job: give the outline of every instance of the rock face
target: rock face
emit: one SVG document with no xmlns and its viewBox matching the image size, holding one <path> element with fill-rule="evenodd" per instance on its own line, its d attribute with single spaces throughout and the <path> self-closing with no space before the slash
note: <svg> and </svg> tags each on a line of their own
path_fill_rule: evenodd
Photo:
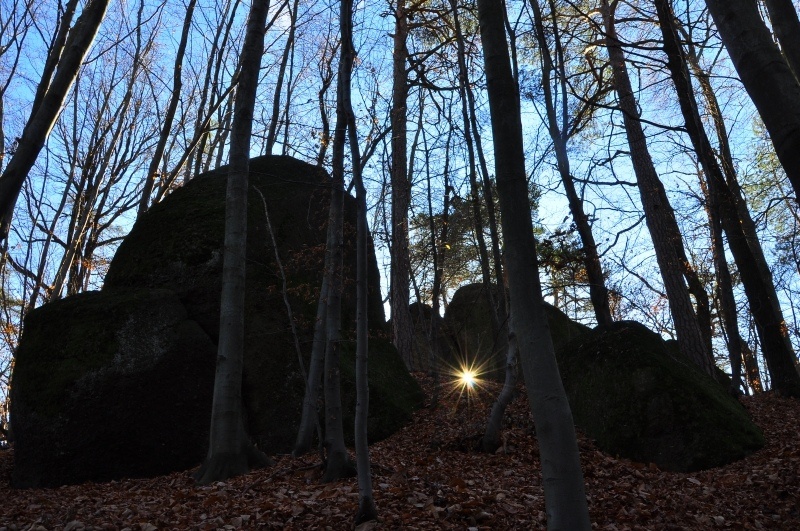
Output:
<svg viewBox="0 0 800 531">
<path fill-rule="evenodd" d="M 559 365 L 576 424 L 605 451 L 644 463 L 654 463 L 663 469 L 673 471 L 691 471 L 721 466 L 741 458 L 764 445 L 763 434 L 751 421 L 743 407 L 726 392 L 725 388 L 688 362 L 671 356 L 668 347 L 661 337 L 639 323 L 624 321 L 605 327 L 599 327 L 567 344 L 557 352 Z"/>
<path fill-rule="evenodd" d="M 463 286 L 457 290 L 447 308 L 444 320 L 452 341 L 456 345 L 454 359 L 444 360 L 456 367 L 462 364 L 480 366 L 483 377 L 502 381 L 505 377 L 505 371 L 507 351 L 507 338 L 505 330 L 497 335 L 492 326 L 491 308 L 487 290 L 483 284 L 471 284 Z M 545 308 L 552 339 L 556 350 L 571 340 L 585 333 L 589 328 L 571 320 L 561 311 L 545 302 Z M 492 286 L 494 301 L 498 301 L 496 286 Z"/>
<path fill-rule="evenodd" d="M 12 390 L 12 420 L 16 437 L 14 483 L 18 487 L 52 486 L 85 481 L 156 475 L 197 465 L 206 454 L 218 331 L 226 175 L 223 167 L 191 181 L 139 219 L 113 259 L 102 291 L 73 296 L 30 312 L 16 358 Z M 272 226 L 287 279 L 287 289 L 300 344 L 307 365 L 323 268 L 329 180 L 322 170 L 288 157 L 260 157 L 250 161 L 245 366 L 243 389 L 248 429 L 258 446 L 267 453 L 288 452 L 293 444 L 300 415 L 304 385 L 282 291 L 282 281 L 268 226 Z M 370 256 L 370 440 L 386 437 L 404 423 L 422 400 L 422 393 L 386 339 L 376 260 Z M 355 401 L 353 331 L 355 311 L 355 202 L 348 197 L 345 206 L 346 239 L 343 314 L 342 380 L 345 433 L 350 434 Z"/>
<path fill-rule="evenodd" d="M 447 364 L 441 360 L 454 360 L 454 346 L 443 318 L 438 315 L 434 316 L 432 307 L 423 303 L 415 302 L 410 305 L 409 309 L 411 316 L 414 334 L 412 348 L 411 370 L 429 373 L 433 369 L 440 371 L 448 371 Z M 438 332 L 435 343 L 430 342 L 431 324 L 431 318 L 435 318 Z M 432 344 L 438 347 L 432 361 L 431 357 Z"/>
</svg>

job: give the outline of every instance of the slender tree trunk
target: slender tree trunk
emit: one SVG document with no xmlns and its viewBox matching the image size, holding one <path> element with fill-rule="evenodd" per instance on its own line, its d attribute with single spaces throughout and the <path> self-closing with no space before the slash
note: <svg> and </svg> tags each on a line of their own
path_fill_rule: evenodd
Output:
<svg viewBox="0 0 800 531">
<path fill-rule="evenodd" d="M 153 157 L 148 168 L 137 215 L 141 216 L 149 207 L 152 193 L 158 172 L 167 143 L 173 133 L 172 126 L 181 97 L 182 83 L 182 69 L 196 0 L 190 0 L 186 11 L 180 40 L 175 59 L 173 70 L 173 85 L 169 103 L 163 117 L 163 124 Z"/>
<path fill-rule="evenodd" d="M 366 191 L 362 180 L 356 123 L 351 100 L 351 78 L 353 65 L 356 54 L 352 40 L 353 22 L 353 0 L 341 0 L 341 13 L 340 17 L 342 48 L 342 66 L 339 73 L 345 77 L 340 82 L 341 90 L 339 95 L 343 100 L 341 104 L 347 117 L 347 124 L 358 210 L 357 215 L 357 264 L 356 271 L 357 301 L 356 392 L 355 431 L 354 435 L 357 466 L 357 478 L 359 489 L 359 502 L 354 524 L 358 525 L 378 518 L 373 495 L 368 442 L 368 412 L 369 408 L 368 365 L 368 253 L 369 233 L 367 219 Z"/>
<path fill-rule="evenodd" d="M 511 402 L 514 397 L 514 391 L 516 386 L 518 369 L 517 362 L 517 352 L 518 348 L 516 336 L 513 327 L 513 318 L 507 321 L 508 339 L 504 385 L 492 407 L 484 435 L 481 440 L 481 451 L 493 454 L 501 445 L 501 435 L 502 422 L 506 408 Z"/>
<path fill-rule="evenodd" d="M 286 44 L 282 56 L 274 91 L 272 113 L 267 135 L 266 146 L 266 154 L 272 154 L 277 135 L 277 128 L 279 120 L 280 110 L 281 94 L 287 67 L 294 44 L 297 16 L 299 4 L 299 0 L 294 0 L 290 13 L 290 22 L 289 31 Z M 287 106 L 290 105 L 287 98 Z"/>
<path fill-rule="evenodd" d="M 252 445 L 245 431 L 243 418 L 242 387 L 242 376 L 244 349 L 246 244 L 247 222 L 249 156 L 254 107 L 258 82 L 258 76 L 264 44 L 266 18 L 269 8 L 269 0 L 253 0 L 247 22 L 247 28 L 240 58 L 241 70 L 235 104 L 228 173 L 220 319 L 220 332 L 213 399 L 209 450 L 206 460 L 194 476 L 198 483 L 205 484 L 245 473 L 252 468 L 268 465 L 270 460 Z"/>
<path fill-rule="evenodd" d="M 714 376 L 714 364 L 699 324 L 685 281 L 685 274 L 691 267 L 687 260 L 679 228 L 664 188 L 657 174 L 648 150 L 645 135 L 640 122 L 637 106 L 631 85 L 621 44 L 616 35 L 614 10 L 617 4 L 616 0 L 610 6 L 608 0 L 602 0 L 602 12 L 605 24 L 607 46 L 612 67 L 613 79 L 623 117 L 634 169 L 647 224 L 654 246 L 656 257 L 664 284 L 681 351 L 709 375 Z"/>
<path fill-rule="evenodd" d="M 709 11 L 715 22 L 721 38 L 749 96 L 753 101 L 768 131 L 777 155 L 794 190 L 796 197 L 800 198 L 800 84 L 773 41 L 770 33 L 759 13 L 757 1 L 752 0 L 706 0 Z"/>
<path fill-rule="evenodd" d="M 562 103 L 562 126 L 558 122 L 551 83 L 551 76 L 556 69 L 549 47 L 538 0 L 530 0 L 534 15 L 535 33 L 539 47 L 542 64 L 542 86 L 545 100 L 548 128 L 554 147 L 560 177 L 566 193 L 571 214 L 583 246 L 584 262 L 589 283 L 590 296 L 598 325 L 610 324 L 613 320 L 611 315 L 608 294 L 602 267 L 588 217 L 583 209 L 583 202 L 577 193 L 570 169 L 570 164 L 567 151 L 568 131 L 568 93 L 566 89 L 566 75 L 564 62 L 559 62 L 557 76 L 561 83 L 561 89 L 558 94 Z M 551 27 L 557 45 L 561 46 L 556 23 Z"/>
<path fill-rule="evenodd" d="M 690 77 L 688 63 L 677 33 L 677 25 L 668 0 L 655 0 L 668 60 L 667 64 L 677 91 L 688 134 L 697 153 L 708 182 L 708 188 L 714 217 L 720 219 L 727 236 L 758 329 L 774 388 L 780 392 L 790 396 L 800 396 L 800 377 L 794 367 L 795 356 L 789 340 L 784 318 L 768 271 L 766 276 L 758 267 L 759 260 L 752 247 L 760 247 L 757 238 L 753 245 L 748 244 L 748 238 L 743 229 L 745 224 L 739 218 L 735 197 L 724 177 L 702 123 Z"/>
<path fill-rule="evenodd" d="M 330 254 L 332 233 L 329 226 L 328 233 L 328 243 L 325 254 L 325 270 L 317 308 L 313 340 L 302 410 L 301 419 L 293 452 L 293 456 L 297 457 L 305 454 L 311 449 L 314 430 L 319 426 L 318 412 L 318 403 L 325 358 L 326 342 L 326 319 L 328 300 L 328 286 L 329 282 L 328 273 L 330 269 Z"/>
<path fill-rule="evenodd" d="M 512 74 L 503 23 L 504 8 L 501 0 L 478 0 L 478 17 L 484 52 L 484 59 L 495 152 L 495 170 L 499 191 L 509 288 L 514 295 L 511 299 L 511 313 L 514 320 L 528 396 L 538 434 L 548 526 L 550 530 L 589 530 L 590 524 L 575 431 L 571 412 L 561 380 L 544 310 L 531 217 L 524 157 L 520 108 L 517 86 Z"/>
<path fill-rule="evenodd" d="M 407 67 L 408 51 L 406 45 L 408 30 L 405 0 L 396 0 L 393 63 L 393 82 L 391 118 L 392 135 L 391 146 L 392 163 L 391 168 L 392 201 L 391 212 L 392 216 L 390 290 L 391 317 L 393 342 L 404 362 L 409 368 L 412 361 L 413 330 L 409 310 L 409 279 L 410 273 L 409 254 L 408 215 L 410 203 L 410 187 L 407 164 L 407 104 L 408 90 Z"/>
<path fill-rule="evenodd" d="M 474 142 L 472 135 L 467 93 L 468 77 L 466 62 L 466 53 L 457 4 L 457 0 L 450 0 L 450 6 L 452 14 L 457 47 L 459 90 L 464 135 L 468 156 L 468 170 L 470 185 L 470 198 L 473 215 L 473 228 L 478 246 L 480 264 L 483 282 L 489 302 L 492 328 L 492 339 L 496 342 L 501 330 L 502 322 L 501 313 L 497 310 L 501 307 L 495 300 L 495 295 L 492 285 L 491 266 L 484 233 L 484 225 L 480 190 L 478 184 Z"/>
<path fill-rule="evenodd" d="M 323 482 L 329 482 L 355 475 L 355 466 L 349 458 L 344 442 L 340 385 L 341 298 L 343 289 L 343 224 L 344 178 L 344 153 L 347 131 L 347 113 L 345 107 L 345 83 L 349 82 L 352 66 L 345 46 L 342 42 L 338 69 L 337 90 L 336 120 L 332 150 L 332 194 L 329 221 L 329 230 L 333 231 L 333 244 L 331 248 L 331 270 L 327 273 L 329 277 L 327 319 L 327 344 L 325 356 L 325 375 L 324 382 L 325 404 L 325 447 L 328 454 Z M 340 5 L 340 9 L 346 9 L 344 0 Z M 345 28 L 340 27 L 343 40 Z M 346 13 L 340 13 L 340 17 L 346 16 Z M 346 23 L 340 18 L 340 24 Z"/>
<path fill-rule="evenodd" d="M 0 177 L 0 243 L 7 242 L 15 205 L 20 192 L 27 177 L 47 139 L 51 130 L 59 116 L 66 97 L 75 80 L 84 58 L 93 42 L 109 4 L 108 0 L 90 0 L 84 9 L 70 32 L 64 45 L 64 51 L 60 58 L 51 82 L 42 96 L 39 105 L 35 107 L 24 128 L 16 150 Z M 42 83 L 50 82 L 49 78 L 42 79 Z"/>
</svg>

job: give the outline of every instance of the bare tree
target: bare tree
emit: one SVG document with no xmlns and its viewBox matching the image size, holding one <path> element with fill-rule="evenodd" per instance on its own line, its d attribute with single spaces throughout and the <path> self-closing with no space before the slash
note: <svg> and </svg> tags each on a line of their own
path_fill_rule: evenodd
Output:
<svg viewBox="0 0 800 531">
<path fill-rule="evenodd" d="M 735 198 L 725 179 L 703 125 L 698 108 L 684 51 L 679 40 L 675 19 L 668 0 L 656 0 L 655 4 L 664 41 L 664 48 L 668 58 L 667 65 L 678 94 L 679 103 L 686 125 L 687 132 L 696 151 L 708 183 L 711 216 L 718 220 L 727 234 L 730 248 L 736 262 L 747 297 L 762 340 L 762 346 L 775 390 L 796 397 L 800 391 L 800 377 L 794 367 L 795 356 L 790 344 L 782 311 L 771 299 L 777 299 L 771 276 L 762 274 L 757 265 L 758 259 L 753 252 L 738 215 Z M 735 326 L 735 306 L 728 302 L 724 314 L 728 319 L 728 328 L 737 337 L 739 332 L 731 330 Z M 725 258 L 723 253 L 717 260 L 718 267 L 723 269 L 723 282 L 725 265 L 719 262 Z M 741 350 L 731 357 L 736 359 L 732 366 L 741 359 Z"/>
<path fill-rule="evenodd" d="M 59 60 L 51 81 L 49 77 L 43 78 L 41 84 L 47 85 L 39 105 L 34 107 L 18 143 L 17 149 L 0 177 L 0 242 L 6 244 L 17 198 L 28 174 L 45 143 L 50 132 L 60 113 L 65 99 L 77 75 L 86 54 L 95 38 L 108 6 L 108 0 L 90 0 L 84 8 L 74 26 L 68 35 L 64 45 L 64 51 Z"/>
<path fill-rule="evenodd" d="M 726 48 L 747 92 L 755 105 L 768 131 L 778 157 L 795 192 L 796 196 L 800 198 L 800 83 L 793 73 L 788 63 L 775 44 L 758 10 L 758 3 L 752 0 L 705 0 Z"/>
<path fill-rule="evenodd" d="M 553 345 L 544 311 L 530 211 L 523 145 L 521 117 L 517 85 L 512 73 L 504 28 L 504 6 L 500 0 L 478 0 L 478 9 L 495 152 L 495 167 L 500 203 L 512 315 L 515 325 L 528 397 L 537 429 L 541 459 L 546 511 L 549 529 L 587 530 L 591 528 L 573 420 L 556 362 Z"/>
<path fill-rule="evenodd" d="M 710 350 L 710 335 L 704 336 L 703 329 L 710 329 L 710 325 L 701 327 L 697 314 L 704 309 L 707 315 L 709 307 L 707 295 L 701 286 L 693 291 L 697 304 L 697 313 L 691 301 L 689 290 L 693 282 L 697 288 L 696 273 L 688 261 L 675 214 L 660 180 L 647 147 L 647 140 L 641 124 L 639 112 L 627 69 L 624 53 L 616 31 L 615 12 L 619 0 L 602 0 L 601 8 L 605 29 L 605 37 L 612 68 L 614 84 L 622 113 L 641 200 L 667 296 L 681 351 L 709 375 L 714 375 L 714 364 Z"/>
<path fill-rule="evenodd" d="M 241 387 L 244 350 L 244 314 L 249 156 L 254 107 L 264 43 L 266 18 L 269 8 L 269 0 L 253 0 L 247 22 L 247 29 L 240 59 L 241 67 L 235 105 L 230 151 L 226 199 L 225 234 L 219 341 L 211 420 L 209 452 L 202 466 L 194 475 L 198 483 L 204 484 L 242 474 L 253 468 L 268 465 L 270 460 L 252 445 L 244 428 Z"/>
</svg>

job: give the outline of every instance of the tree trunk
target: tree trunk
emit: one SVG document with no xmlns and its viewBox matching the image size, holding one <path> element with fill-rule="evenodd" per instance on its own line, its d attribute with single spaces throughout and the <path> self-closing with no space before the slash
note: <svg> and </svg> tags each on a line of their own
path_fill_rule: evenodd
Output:
<svg viewBox="0 0 800 531">
<path fill-rule="evenodd" d="M 705 372 L 714 377 L 714 364 L 698 321 L 685 281 L 685 272 L 691 267 L 687 260 L 679 227 L 663 186 L 657 174 L 648 150 L 645 135 L 639 119 L 637 105 L 631 85 L 621 44 L 617 37 L 614 16 L 615 1 L 612 8 L 607 0 L 602 0 L 602 11 L 606 33 L 606 43 L 612 68 L 614 83 L 623 117 L 634 169 L 647 224 L 653 243 L 657 261 L 664 284 L 681 351 L 686 357 L 694 362 Z"/>
<path fill-rule="evenodd" d="M 738 214 L 735 197 L 724 177 L 702 123 L 690 77 L 688 63 L 678 36 L 675 19 L 668 0 L 655 0 L 668 60 L 667 64 L 677 91 L 688 134 L 697 153 L 707 179 L 713 214 L 720 220 L 728 238 L 730 248 L 736 262 L 747 297 L 762 340 L 762 346 L 775 390 L 790 396 L 800 396 L 800 377 L 794 367 L 795 356 L 789 340 L 784 319 L 771 280 L 771 275 L 764 275 L 757 266 L 759 260 L 748 241 Z M 756 240 L 755 246 L 761 247 Z"/>
<path fill-rule="evenodd" d="M 272 154 L 277 135 L 277 128 L 279 119 L 280 111 L 281 94 L 287 67 L 294 44 L 299 0 L 294 0 L 290 13 L 289 30 L 287 41 L 282 56 L 277 79 L 275 85 L 271 118 L 268 130 L 265 150 L 267 154 Z M 287 106 L 290 105 L 287 98 Z"/>
<path fill-rule="evenodd" d="M 298 434 L 293 451 L 293 456 L 298 457 L 308 452 L 311 448 L 314 430 L 319 426 L 318 409 L 319 394 L 322 375 L 324 371 L 324 365 L 326 345 L 326 320 L 328 300 L 328 287 L 329 281 L 331 240 L 332 234 L 329 226 L 328 231 L 328 243 L 325 255 L 325 272 L 318 302 L 312 346 L 301 417 Z"/>
<path fill-rule="evenodd" d="M 322 482 L 329 482 L 355 475 L 355 466 L 349 458 L 344 442 L 340 385 L 340 358 L 339 353 L 341 337 L 341 300 L 343 288 L 343 244 L 344 158 L 348 116 L 345 107 L 345 82 L 349 81 L 352 64 L 342 43 L 340 52 L 337 85 L 336 120 L 332 150 L 332 191 L 328 230 L 332 231 L 333 243 L 331 250 L 331 270 L 325 274 L 329 276 L 327 319 L 327 343 L 325 355 L 325 374 L 324 383 L 325 405 L 325 448 L 327 452 L 326 467 Z M 342 1 L 340 9 L 347 9 Z M 340 17 L 347 14 L 341 12 Z M 344 23 L 340 18 L 340 25 Z"/>
<path fill-rule="evenodd" d="M 109 3 L 109 0 L 90 0 L 84 9 L 70 32 L 64 45 L 64 50 L 52 79 L 41 99 L 41 103 L 34 109 L 26 124 L 14 154 L 0 177 L 0 243 L 7 242 L 15 205 L 23 185 L 61 111 L 62 106 L 103 19 Z M 50 82 L 49 78 L 42 79 L 42 83 Z"/>
<path fill-rule="evenodd" d="M 591 528 L 572 415 L 561 380 L 544 311 L 528 196 L 518 89 L 512 73 L 504 29 L 504 6 L 501 0 L 478 0 L 479 27 L 484 51 L 484 61 L 495 151 L 495 170 L 498 186 L 510 293 L 515 294 L 511 299 L 511 312 L 516 330 L 525 382 L 539 441 L 548 529 L 587 530 Z"/>
<path fill-rule="evenodd" d="M 356 400 L 354 435 L 359 501 L 354 523 L 357 526 L 365 522 L 376 520 L 377 514 L 373 494 L 368 442 L 368 414 L 369 406 L 368 367 L 368 235 L 366 191 L 362 179 L 356 123 L 351 100 L 351 79 L 353 64 L 356 54 L 352 40 L 353 22 L 353 0 L 341 0 L 341 12 L 340 19 L 342 43 L 342 60 L 344 64 L 340 71 L 343 76 L 340 95 L 347 118 L 350 148 L 358 210 L 357 215 L 357 256 L 356 279 L 357 290 Z"/>
<path fill-rule="evenodd" d="M 480 443 L 480 450 L 487 453 L 494 453 L 501 445 L 501 435 L 502 422 L 506 408 L 511 402 L 514 397 L 514 391 L 516 386 L 518 369 L 517 360 L 517 352 L 518 348 L 516 336 L 513 327 L 512 319 L 508 319 L 507 324 L 507 335 L 508 341 L 504 384 L 501 391 L 492 407 L 485 431 Z M 503 285 L 499 289 L 506 289 Z"/>
<path fill-rule="evenodd" d="M 138 210 L 137 216 L 141 216 L 149 207 L 152 193 L 160 164 L 169 138 L 174 134 L 172 126 L 181 97 L 182 83 L 182 68 L 196 0 L 190 0 L 185 15 L 180 41 L 176 54 L 173 72 L 173 85 L 169 103 L 163 118 L 163 124 L 153 157 L 148 168 Z"/>
<path fill-rule="evenodd" d="M 249 156 L 254 107 L 258 82 L 258 76 L 264 44 L 265 24 L 270 2 L 264 0 L 253 0 L 247 23 L 247 28 L 240 58 L 241 70 L 235 104 L 230 151 L 227 190 L 219 341 L 211 420 L 209 452 L 204 463 L 194 476 L 198 483 L 205 484 L 245 473 L 252 468 L 269 464 L 269 459 L 252 445 L 245 431 L 243 419 L 242 376 L 244 345 L 246 248 Z"/>
<path fill-rule="evenodd" d="M 566 88 L 566 78 L 565 65 L 559 60 L 557 76 L 561 83 L 561 89 L 558 94 L 562 103 L 562 115 L 563 126 L 559 126 L 553 95 L 553 89 L 551 85 L 551 75 L 556 69 L 549 47 L 538 0 L 530 0 L 534 15 L 535 31 L 542 63 L 542 87 L 545 101 L 548 129 L 554 146 L 559 174 L 566 193 L 571 214 L 583 246 L 584 262 L 589 283 L 590 297 L 598 325 L 610 324 L 613 320 L 611 314 L 608 293 L 600 260 L 589 220 L 583 208 L 583 203 L 578 194 L 571 174 L 567 148 L 569 134 L 567 125 L 568 95 Z M 559 47 L 558 27 L 554 23 L 552 29 L 555 41 Z"/>
<path fill-rule="evenodd" d="M 392 199 L 391 211 L 392 221 L 391 244 L 390 296 L 393 342 L 404 362 L 409 368 L 412 361 L 413 330 L 409 310 L 409 279 L 410 273 L 409 252 L 408 215 L 410 203 L 410 184 L 408 179 L 407 156 L 407 102 L 408 92 L 407 65 L 408 51 L 406 45 L 408 30 L 405 0 L 396 0 L 393 63 L 393 84 L 391 118 L 392 137 L 391 144 L 391 154 L 392 158 L 391 171 Z"/>
<path fill-rule="evenodd" d="M 782 52 L 796 79 L 800 82 L 800 19 L 798 19 L 798 14 L 791 0 L 765 0 L 764 2 L 767 8 L 771 24 L 774 32 L 780 44 Z"/>
<path fill-rule="evenodd" d="M 709 11 L 715 22 L 721 38 L 748 94 L 754 103 L 768 131 L 778 157 L 794 189 L 796 197 L 800 197 L 800 85 L 780 51 L 776 46 L 769 31 L 760 16 L 757 2 L 753 0 L 706 0 Z"/>
</svg>

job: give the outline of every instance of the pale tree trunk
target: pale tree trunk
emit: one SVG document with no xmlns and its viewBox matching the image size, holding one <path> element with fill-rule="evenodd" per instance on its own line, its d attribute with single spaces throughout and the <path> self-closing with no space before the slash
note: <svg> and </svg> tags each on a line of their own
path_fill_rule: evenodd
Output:
<svg viewBox="0 0 800 531">
<path fill-rule="evenodd" d="M 196 0 L 190 0 L 188 5 L 183 24 L 181 36 L 175 59 L 173 70 L 173 84 L 172 91 L 168 105 L 163 117 L 163 124 L 153 157 L 148 168 L 137 215 L 140 216 L 149 208 L 151 197 L 158 171 L 168 141 L 173 133 L 172 126 L 181 97 L 182 83 L 182 68 Z"/>
<path fill-rule="evenodd" d="M 608 293 L 596 243 L 594 239 L 589 219 L 584 210 L 582 201 L 576 190 L 571 172 L 567 149 L 567 144 L 569 137 L 568 99 L 567 80 L 565 66 L 561 60 L 559 30 L 556 24 L 552 24 L 552 33 L 557 50 L 556 57 L 559 65 L 556 65 L 550 52 L 541 11 L 538 0 L 530 0 L 533 9 L 535 26 L 534 31 L 538 43 L 542 66 L 542 87 L 544 95 L 548 128 L 553 143 L 559 174 L 566 193 L 571 214 L 583 246 L 584 262 L 589 283 L 590 298 L 598 325 L 610 324 L 613 320 L 611 314 Z M 561 104 L 562 121 L 559 125 L 551 81 L 552 72 L 556 72 L 559 85 L 557 96 Z M 550 1 L 551 9 L 555 8 L 554 2 Z"/>
<path fill-rule="evenodd" d="M 343 288 L 343 244 L 344 153 L 347 131 L 347 114 L 345 109 L 344 82 L 350 79 L 352 64 L 348 64 L 345 46 L 341 44 L 337 83 L 336 120 L 332 150 L 332 190 L 329 220 L 329 229 L 332 233 L 330 270 L 326 272 L 329 278 L 328 291 L 328 305 L 326 313 L 326 323 L 327 339 L 324 368 L 325 422 L 325 447 L 327 454 L 323 482 L 329 482 L 355 475 L 355 466 L 349 458 L 344 442 L 340 385 L 341 300 Z M 340 9 L 345 9 L 343 1 Z M 340 25 L 344 23 L 340 18 Z"/>
<path fill-rule="evenodd" d="M 258 83 L 258 76 L 264 44 L 266 18 L 269 8 L 268 0 L 253 0 L 248 18 L 245 37 L 240 58 L 241 69 L 234 110 L 227 185 L 222 287 L 220 315 L 220 330 L 210 432 L 210 444 L 208 454 L 202 466 L 194 475 L 199 484 L 205 484 L 245 473 L 253 468 L 267 465 L 271 461 L 250 442 L 244 426 L 242 395 L 242 377 L 244 350 L 245 288 L 249 156 L 254 107 Z"/>
<path fill-rule="evenodd" d="M 90 0 L 82 12 L 66 39 L 64 49 L 50 83 L 41 99 L 41 103 L 34 108 L 24 128 L 16 150 L 14 154 L 0 177 L 0 243 L 6 244 L 16 202 L 23 185 L 60 113 L 68 92 L 74 82 L 83 61 L 96 35 L 109 4 L 108 0 Z M 42 78 L 43 83 L 50 81 Z"/>
<path fill-rule="evenodd" d="M 485 432 L 480 443 L 482 452 L 493 453 L 502 445 L 501 436 L 502 421 L 506 409 L 514 397 L 514 391 L 516 386 L 518 369 L 517 358 L 517 352 L 518 348 L 516 335 L 513 326 L 513 319 L 509 318 L 507 322 L 507 335 L 508 339 L 505 374 L 504 384 L 498 396 L 491 409 Z M 503 285 L 499 289 L 506 289 Z"/>
<path fill-rule="evenodd" d="M 753 248 L 760 247 L 757 236 L 753 245 L 749 245 L 743 222 L 739 218 L 735 197 L 724 177 L 704 128 L 695 97 L 685 53 L 681 46 L 673 13 L 668 0 L 655 0 L 668 60 L 667 64 L 675 86 L 688 133 L 706 176 L 713 214 L 721 223 L 727 235 L 731 251 L 736 262 L 747 297 L 762 340 L 762 346 L 775 390 L 790 396 L 800 396 L 800 377 L 794 367 L 795 354 L 791 346 L 780 306 L 774 303 L 777 298 L 770 274 L 765 275 L 758 268 L 759 259 Z"/>
<path fill-rule="evenodd" d="M 520 108 L 517 86 L 512 74 L 503 24 L 504 5 L 501 0 L 478 0 L 478 15 L 482 42 L 495 152 L 495 171 L 498 185 L 509 288 L 511 294 L 511 312 L 516 331 L 528 397 L 538 435 L 548 526 L 550 530 L 586 530 L 591 529 L 575 431 L 571 412 L 560 376 L 544 310 L 531 217 L 524 157 Z"/>
<path fill-rule="evenodd" d="M 797 12 L 793 4 L 792 0 L 764 0 L 773 30 L 780 44 L 782 52 L 796 79 L 800 82 L 800 20 Z"/>
<path fill-rule="evenodd" d="M 800 84 L 774 42 L 770 32 L 761 18 L 756 0 L 706 0 L 709 11 L 715 22 L 721 38 L 745 88 L 756 107 L 767 129 L 779 160 L 794 189 L 796 197 L 800 197 Z"/>
<path fill-rule="evenodd" d="M 293 451 L 293 456 L 297 457 L 306 454 L 311 448 L 314 430 L 319 426 L 318 409 L 319 394 L 322 375 L 324 371 L 324 366 L 326 343 L 326 322 L 328 291 L 328 278 L 327 271 L 329 271 L 331 232 L 329 227 L 328 234 L 328 247 L 325 254 L 325 271 L 318 301 L 311 355 L 309 365 L 300 424 L 297 437 Z"/>
<path fill-rule="evenodd" d="M 699 324 L 685 280 L 687 272 L 692 269 L 687 259 L 679 227 L 663 186 L 657 174 L 648 150 L 646 138 L 639 117 L 637 105 L 628 74 L 622 47 L 615 30 L 615 16 L 616 0 L 609 5 L 608 0 L 602 0 L 601 9 L 605 26 L 607 47 L 612 68 L 614 84 L 623 118 L 643 208 L 666 292 L 681 352 L 713 378 L 714 372 L 714 363 Z"/>
<path fill-rule="evenodd" d="M 404 362 L 409 368 L 412 361 L 413 330 L 409 310 L 409 288 L 410 280 L 408 218 L 410 202 L 410 184 L 408 179 L 407 154 L 407 104 L 408 90 L 407 67 L 408 51 L 406 45 L 408 30 L 405 0 L 396 0 L 393 63 L 393 81 L 391 119 L 392 136 L 391 145 L 391 177 L 392 195 L 391 216 L 392 220 L 391 243 L 390 296 L 392 331 L 393 342 Z"/>
</svg>

